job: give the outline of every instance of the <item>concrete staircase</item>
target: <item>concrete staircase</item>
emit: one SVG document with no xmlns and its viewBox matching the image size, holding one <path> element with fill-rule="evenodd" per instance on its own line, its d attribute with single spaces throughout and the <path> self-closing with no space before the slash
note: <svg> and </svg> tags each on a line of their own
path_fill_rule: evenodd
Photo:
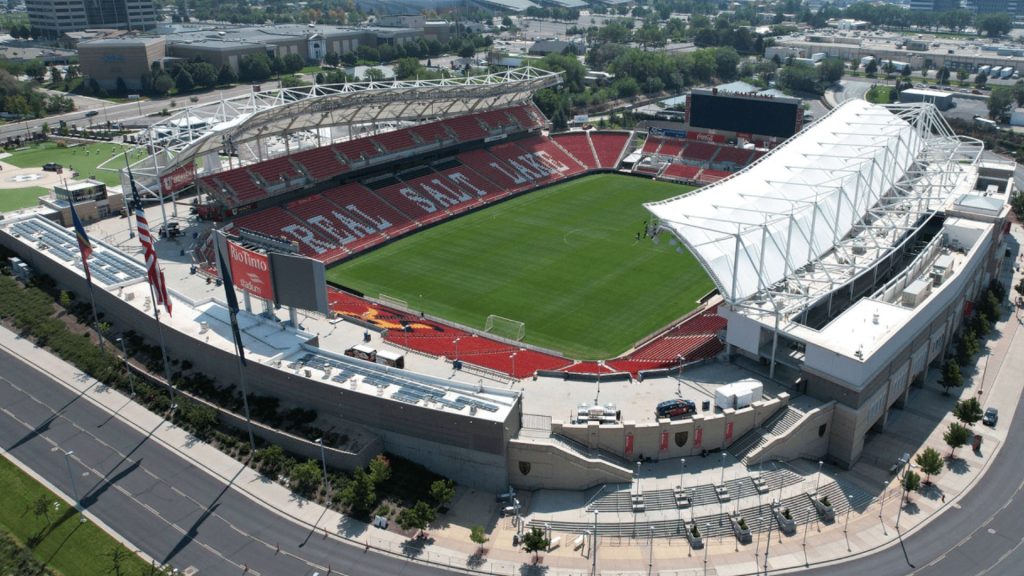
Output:
<svg viewBox="0 0 1024 576">
<path fill-rule="evenodd" d="M 804 416 L 804 412 L 788 405 L 771 416 L 760 426 L 745 434 L 729 447 L 729 453 L 744 464 L 749 464 L 748 457 L 776 437 L 782 436 L 786 431 L 790 429 Z"/>
</svg>

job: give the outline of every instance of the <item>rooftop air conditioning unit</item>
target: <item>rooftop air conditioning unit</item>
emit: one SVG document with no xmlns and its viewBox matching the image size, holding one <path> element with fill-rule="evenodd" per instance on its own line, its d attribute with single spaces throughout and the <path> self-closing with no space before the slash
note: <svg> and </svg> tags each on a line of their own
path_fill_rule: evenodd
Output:
<svg viewBox="0 0 1024 576">
<path fill-rule="evenodd" d="M 207 322 L 203 321 L 201 322 L 200 323 L 200 333 L 202 334 L 206 333 L 209 329 L 209 326 Z"/>
</svg>

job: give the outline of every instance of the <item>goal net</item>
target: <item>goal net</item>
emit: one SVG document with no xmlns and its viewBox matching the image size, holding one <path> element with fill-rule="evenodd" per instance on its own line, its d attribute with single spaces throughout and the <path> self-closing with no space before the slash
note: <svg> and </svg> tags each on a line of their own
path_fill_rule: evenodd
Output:
<svg viewBox="0 0 1024 576">
<path fill-rule="evenodd" d="M 521 341 L 525 334 L 525 323 L 520 321 L 513 320 L 496 315 L 489 315 L 486 320 L 484 332 L 496 336 L 510 340 L 517 341 Z"/>
<path fill-rule="evenodd" d="M 401 299 L 389 296 L 383 293 L 379 293 L 378 302 L 382 305 L 405 311 L 410 310 L 407 302 Z"/>
</svg>

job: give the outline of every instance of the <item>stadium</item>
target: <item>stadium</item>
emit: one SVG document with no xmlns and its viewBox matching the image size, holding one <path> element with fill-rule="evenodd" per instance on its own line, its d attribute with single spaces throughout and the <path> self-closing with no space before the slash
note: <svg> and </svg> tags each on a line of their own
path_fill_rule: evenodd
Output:
<svg viewBox="0 0 1024 576">
<path fill-rule="evenodd" d="M 667 460 L 722 448 L 742 462 L 827 456 L 839 466 L 857 461 L 868 433 L 883 430 L 890 410 L 906 403 L 911 384 L 942 359 L 973 300 L 984 293 L 999 263 L 1014 166 L 983 161 L 981 142 L 955 135 L 931 105 L 879 106 L 852 100 L 804 128 L 798 106 L 782 98 L 700 93 L 714 101 L 681 133 L 584 130 L 558 134 L 531 100 L 534 91 L 560 83 L 560 76 L 532 67 L 478 77 L 277 89 L 187 109 L 150 128 L 144 145 L 150 154 L 131 168 L 145 197 L 161 203 L 189 197 L 199 218 L 188 254 L 195 277 L 216 275 L 216 229 L 253 260 L 287 254 L 315 264 L 329 282 L 325 303 L 300 322 L 296 310 L 279 319 L 280 301 L 256 285 L 272 284 L 276 293 L 323 279 L 314 272 L 245 284 L 247 378 L 254 389 L 295 405 L 330 407 L 339 425 L 361 428 L 374 446 L 410 458 L 470 486 L 575 489 L 631 481 L 635 459 Z M 223 301 L 175 293 L 176 306 L 196 311 L 168 319 L 167 342 L 223 384 L 238 382 Z M 80 291 L 85 284 L 67 232 L 35 219 L 6 221 L 0 239 L 33 267 Z M 112 262 L 96 303 L 106 314 L 155 339 L 145 288 L 134 261 L 111 245 L 97 250 Z M 793 108 L 792 137 L 782 125 L 742 127 L 721 111 L 735 98 L 756 118 L 758 106 Z M 694 397 L 707 398 L 698 414 L 680 419 L 653 417 L 656 400 L 682 389 L 684 372 Z M 746 402 L 710 407 L 716 388 L 752 378 L 766 386 Z M 362 340 L 406 355 L 403 360 L 359 345 Z M 595 382 L 597 393 L 577 391 L 575 381 Z M 366 453 L 344 455 L 346 466 L 365 461 Z M 617 403 L 600 405 L 597 396 L 609 394 Z"/>
</svg>

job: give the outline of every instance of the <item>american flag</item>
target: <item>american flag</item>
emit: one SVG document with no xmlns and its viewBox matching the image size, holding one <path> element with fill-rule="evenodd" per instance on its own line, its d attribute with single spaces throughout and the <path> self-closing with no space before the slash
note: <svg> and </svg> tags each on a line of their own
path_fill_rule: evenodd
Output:
<svg viewBox="0 0 1024 576">
<path fill-rule="evenodd" d="M 135 212 L 137 223 L 137 234 L 144 251 L 144 256 L 149 280 L 154 292 L 157 306 L 163 305 L 170 316 L 172 309 L 171 301 L 168 295 L 164 275 L 159 266 L 148 221 L 142 206 L 141 199 L 129 165 L 127 168 L 132 191 L 132 199 L 135 205 Z M 126 153 L 126 164 L 128 162 Z"/>
</svg>

